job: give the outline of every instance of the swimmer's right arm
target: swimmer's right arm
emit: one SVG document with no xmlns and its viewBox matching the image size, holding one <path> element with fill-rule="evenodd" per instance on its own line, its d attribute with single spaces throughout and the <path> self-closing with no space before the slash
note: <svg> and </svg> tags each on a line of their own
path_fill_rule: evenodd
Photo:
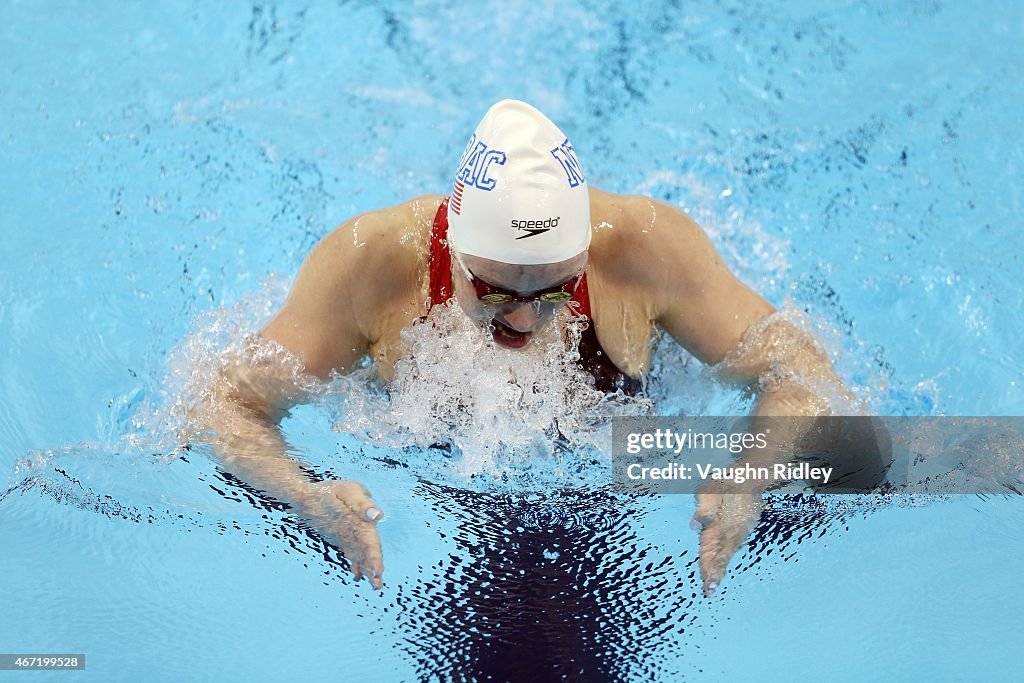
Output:
<svg viewBox="0 0 1024 683">
<path fill-rule="evenodd" d="M 353 296 L 368 284 L 361 271 L 366 259 L 357 250 L 358 241 L 351 239 L 360 219 L 353 219 L 320 242 L 306 259 L 285 305 L 261 333 L 241 354 L 227 358 L 208 392 L 199 427 L 210 434 L 210 441 L 218 458 L 235 476 L 291 505 L 348 557 L 357 580 L 365 573 L 376 587 L 382 586 L 383 559 L 376 524 L 382 514 L 364 487 L 352 481 L 312 482 L 293 456 L 277 425 L 290 407 L 308 399 L 314 376 L 324 379 L 333 371 L 344 372 L 352 368 L 367 351 L 370 343 L 361 319 L 368 311 L 362 306 L 372 294 L 357 301 Z M 363 217 L 364 236 L 373 229 L 374 219 Z"/>
<path fill-rule="evenodd" d="M 306 398 L 299 360 L 271 342 L 254 340 L 242 354 L 227 359 L 206 397 L 201 424 L 217 457 L 230 472 L 251 485 L 288 504 L 345 554 L 357 579 L 365 574 L 376 588 L 382 585 L 383 562 L 380 539 L 375 526 L 383 514 L 364 487 L 352 481 L 329 481 L 313 483 L 293 455 L 277 424 L 288 408 Z"/>
</svg>

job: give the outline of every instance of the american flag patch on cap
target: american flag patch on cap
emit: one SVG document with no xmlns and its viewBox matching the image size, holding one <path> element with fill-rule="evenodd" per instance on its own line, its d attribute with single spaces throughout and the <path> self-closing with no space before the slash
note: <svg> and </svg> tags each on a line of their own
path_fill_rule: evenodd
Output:
<svg viewBox="0 0 1024 683">
<path fill-rule="evenodd" d="M 454 185 L 449 203 L 449 207 L 456 215 L 460 215 L 461 209 L 461 201 L 464 188 L 464 184 L 460 181 L 456 181 Z"/>
</svg>

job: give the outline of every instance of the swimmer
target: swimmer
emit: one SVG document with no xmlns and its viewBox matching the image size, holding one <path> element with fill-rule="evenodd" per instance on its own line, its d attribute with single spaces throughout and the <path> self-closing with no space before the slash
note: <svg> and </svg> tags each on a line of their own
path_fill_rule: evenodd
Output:
<svg viewBox="0 0 1024 683">
<path fill-rule="evenodd" d="M 524 101 L 504 100 L 490 108 L 472 135 L 458 165 L 450 194 L 424 196 L 350 219 L 321 240 L 306 258 L 286 302 L 259 335 L 288 349 L 301 367 L 254 351 L 226 363 L 209 393 L 203 423 L 218 457 L 236 476 L 290 504 L 348 557 L 355 575 L 381 587 L 384 564 L 377 524 L 384 513 L 361 484 L 349 481 L 311 483 L 279 432 L 278 423 L 289 407 L 307 398 L 298 378 L 348 372 L 367 356 L 386 383 L 401 352 L 400 333 L 454 296 L 467 316 L 489 331 L 496 345 L 521 350 L 546 326 L 558 324 L 565 307 L 590 322 L 579 342 L 580 364 L 601 391 L 637 393 L 651 363 L 652 339 L 659 327 L 704 364 L 717 367 L 721 378 L 760 390 L 754 413 L 759 416 L 824 415 L 828 403 L 807 386 L 844 388 L 817 342 L 781 319 L 766 320 L 776 309 L 729 272 L 702 229 L 681 210 L 647 197 L 618 195 L 589 186 L 574 146 L 548 118 Z M 706 595 L 723 580 L 728 563 L 760 518 L 762 494 L 716 482 L 699 493 L 692 525 L 700 534 L 700 570 Z M 780 444 L 795 435 L 777 435 Z"/>
</svg>

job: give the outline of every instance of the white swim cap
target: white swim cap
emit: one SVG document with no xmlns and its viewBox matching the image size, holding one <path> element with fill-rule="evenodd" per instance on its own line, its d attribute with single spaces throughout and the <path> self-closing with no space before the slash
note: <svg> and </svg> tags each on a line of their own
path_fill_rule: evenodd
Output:
<svg viewBox="0 0 1024 683">
<path fill-rule="evenodd" d="M 479 124 L 461 158 L 448 207 L 448 238 L 453 248 L 458 252 L 510 264 L 529 265 L 561 262 L 577 255 L 589 247 L 591 236 L 589 192 L 582 168 L 568 139 L 552 122 L 534 107 L 518 100 L 503 100 L 492 106 Z"/>
</svg>

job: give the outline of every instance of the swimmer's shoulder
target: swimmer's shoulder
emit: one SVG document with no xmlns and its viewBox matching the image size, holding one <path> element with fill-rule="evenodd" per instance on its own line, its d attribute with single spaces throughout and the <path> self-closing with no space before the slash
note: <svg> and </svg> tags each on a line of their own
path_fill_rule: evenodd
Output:
<svg viewBox="0 0 1024 683">
<path fill-rule="evenodd" d="M 301 357 L 311 371 L 323 376 L 332 369 L 347 368 L 364 353 L 397 337 L 397 329 L 421 313 L 430 230 L 437 207 L 444 198 L 438 195 L 425 195 L 394 206 L 366 212 L 347 220 L 321 239 L 305 258 L 286 303 L 264 331 L 265 335 L 283 344 Z"/>
<path fill-rule="evenodd" d="M 607 276 L 623 282 L 642 286 L 652 280 L 662 280 L 663 270 L 687 267 L 689 248 L 706 239 L 703 230 L 680 209 L 643 195 L 628 195 L 612 193 L 591 187 L 591 220 L 593 233 L 590 255 L 591 263 L 602 270 Z"/>
<path fill-rule="evenodd" d="M 346 220 L 321 240 L 311 255 L 326 265 L 345 270 L 349 279 L 368 284 L 384 278 L 395 285 L 405 281 L 413 286 L 425 269 L 431 228 L 437 209 L 444 197 L 440 195 L 423 195 L 395 205 L 365 212 Z"/>
<path fill-rule="evenodd" d="M 354 253 L 360 260 L 369 259 L 373 261 L 393 259 L 397 256 L 404 257 L 421 249 L 429 242 L 430 230 L 438 207 L 445 196 L 430 194 L 420 196 L 395 205 L 365 212 L 346 220 L 323 239 L 323 243 L 339 253 Z"/>
<path fill-rule="evenodd" d="M 379 338 L 382 321 L 392 317 L 395 311 L 413 307 L 413 303 L 423 300 L 430 230 L 435 212 L 443 197 L 435 195 L 425 195 L 391 207 L 369 211 L 350 218 L 320 240 L 307 256 L 300 270 L 285 309 L 304 312 L 303 319 L 330 326 L 332 320 L 340 324 L 356 324 L 371 341 Z"/>
</svg>

